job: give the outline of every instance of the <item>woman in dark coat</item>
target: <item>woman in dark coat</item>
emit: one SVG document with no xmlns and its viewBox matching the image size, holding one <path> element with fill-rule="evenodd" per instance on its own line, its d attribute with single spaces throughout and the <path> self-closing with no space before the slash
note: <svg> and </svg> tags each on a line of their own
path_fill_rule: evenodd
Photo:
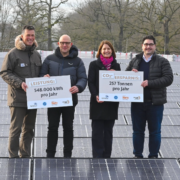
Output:
<svg viewBox="0 0 180 180">
<path fill-rule="evenodd" d="M 105 40 L 104 39 L 99 46 L 98 52 L 96 56 L 97 60 L 91 62 L 89 66 L 88 79 L 88 84 L 91 95 L 90 106 L 90 119 L 92 119 L 92 148 L 93 158 L 110 158 L 112 149 L 113 132 L 113 128 L 115 121 L 115 119 L 118 119 L 118 107 L 119 103 L 117 102 L 107 102 L 99 101 L 99 70 L 116 71 L 120 71 L 120 65 L 116 60 L 116 55 L 114 49 L 112 45 L 109 41 Z"/>
</svg>

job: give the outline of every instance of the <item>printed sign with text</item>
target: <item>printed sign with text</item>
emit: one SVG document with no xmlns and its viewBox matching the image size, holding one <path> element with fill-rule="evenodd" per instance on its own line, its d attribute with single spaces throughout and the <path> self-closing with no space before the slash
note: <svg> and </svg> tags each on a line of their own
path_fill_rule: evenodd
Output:
<svg viewBox="0 0 180 180">
<path fill-rule="evenodd" d="M 99 100 L 102 101 L 106 101 L 121 102 L 119 101 L 128 102 L 143 102 L 143 88 L 141 85 L 141 84 L 143 81 L 143 72 L 135 72 L 137 73 L 130 71 L 106 71 L 100 70 L 99 73 Z"/>
<path fill-rule="evenodd" d="M 72 106 L 72 96 L 69 90 L 71 86 L 70 80 L 70 76 L 68 75 L 66 76 L 53 76 L 49 78 L 48 77 L 34 78 L 27 78 L 26 81 L 27 86 L 28 86 L 26 94 L 27 96 L 27 103 L 28 109 L 46 108 L 53 107 L 57 107 Z"/>
</svg>

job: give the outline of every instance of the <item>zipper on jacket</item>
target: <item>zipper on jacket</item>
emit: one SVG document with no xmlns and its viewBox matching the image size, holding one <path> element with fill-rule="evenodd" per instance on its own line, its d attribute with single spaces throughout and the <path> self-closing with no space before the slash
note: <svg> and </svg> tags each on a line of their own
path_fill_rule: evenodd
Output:
<svg viewBox="0 0 180 180">
<path fill-rule="evenodd" d="M 31 55 L 29 57 L 30 66 L 31 78 L 32 76 L 31 62 L 30 59 Z"/>
<path fill-rule="evenodd" d="M 59 62 L 58 67 L 58 75 L 60 75 L 60 66 L 61 64 Z"/>
</svg>

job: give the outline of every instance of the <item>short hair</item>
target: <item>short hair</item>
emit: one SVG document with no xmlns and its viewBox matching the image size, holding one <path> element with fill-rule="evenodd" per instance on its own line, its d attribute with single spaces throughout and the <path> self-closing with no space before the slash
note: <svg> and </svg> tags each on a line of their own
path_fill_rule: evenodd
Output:
<svg viewBox="0 0 180 180">
<path fill-rule="evenodd" d="M 145 36 L 142 41 L 142 45 L 146 39 L 148 39 L 153 40 L 154 44 L 156 44 L 156 40 L 155 40 L 154 36 L 151 35 Z"/>
<path fill-rule="evenodd" d="M 25 25 L 22 30 L 22 33 L 23 35 L 26 29 L 29 30 L 34 30 L 35 32 L 35 30 L 34 26 L 30 25 Z"/>
<path fill-rule="evenodd" d="M 100 44 L 98 48 L 98 51 L 96 57 L 99 58 L 100 56 L 103 45 L 106 44 L 111 48 L 112 52 L 112 53 L 113 58 L 116 58 L 116 56 L 114 48 L 110 41 L 106 40 L 103 40 Z"/>
</svg>

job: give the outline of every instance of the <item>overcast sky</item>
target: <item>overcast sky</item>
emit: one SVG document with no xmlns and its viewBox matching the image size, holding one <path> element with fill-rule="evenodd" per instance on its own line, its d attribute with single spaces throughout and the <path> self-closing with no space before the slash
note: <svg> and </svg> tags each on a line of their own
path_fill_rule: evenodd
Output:
<svg viewBox="0 0 180 180">
<path fill-rule="evenodd" d="M 72 3 L 74 8 L 78 3 L 85 1 L 86 0 L 68 0 L 68 2 L 60 6 L 63 8 L 63 9 L 70 12 L 73 11 L 69 4 L 71 3 L 71 5 Z M 53 0 L 57 2 L 60 0 Z"/>
</svg>

